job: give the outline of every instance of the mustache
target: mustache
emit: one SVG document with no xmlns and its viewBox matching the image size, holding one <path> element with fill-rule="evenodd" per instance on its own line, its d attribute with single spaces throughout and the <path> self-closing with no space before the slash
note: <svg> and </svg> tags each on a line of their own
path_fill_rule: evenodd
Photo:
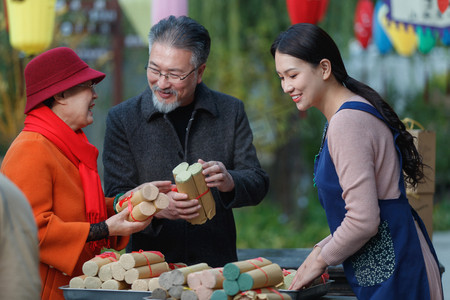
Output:
<svg viewBox="0 0 450 300">
<path fill-rule="evenodd" d="M 162 89 L 158 87 L 160 86 L 155 85 L 152 89 L 153 92 L 159 92 L 157 91 L 164 93 L 170 93 L 175 95 L 176 97 L 178 94 L 179 93 L 175 90 L 171 89 Z"/>
</svg>

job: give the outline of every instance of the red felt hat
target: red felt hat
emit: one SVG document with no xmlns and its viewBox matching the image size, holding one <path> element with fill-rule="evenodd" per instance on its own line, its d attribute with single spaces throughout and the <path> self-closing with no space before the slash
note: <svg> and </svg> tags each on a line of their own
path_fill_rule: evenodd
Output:
<svg viewBox="0 0 450 300">
<path fill-rule="evenodd" d="M 41 103 L 55 95 L 77 85 L 90 80 L 94 83 L 97 83 L 104 79 L 105 74 L 90 68 L 72 49 L 65 47 L 59 47 L 47 51 L 32 59 L 26 66 L 24 71 L 26 87 L 27 99 L 25 110 L 25 115 Z"/>
</svg>

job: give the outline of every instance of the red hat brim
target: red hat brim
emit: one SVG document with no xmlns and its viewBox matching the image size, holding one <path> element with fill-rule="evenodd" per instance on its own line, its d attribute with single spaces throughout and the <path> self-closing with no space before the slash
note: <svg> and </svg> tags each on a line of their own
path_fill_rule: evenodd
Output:
<svg viewBox="0 0 450 300">
<path fill-rule="evenodd" d="M 27 101 L 26 106 L 24 111 L 25 115 L 39 104 L 57 94 L 77 85 L 90 80 L 94 83 L 98 83 L 104 79 L 106 75 L 103 73 L 87 67 L 74 74 L 70 76 L 70 80 L 65 79 L 53 84 L 50 86 L 31 95 L 27 95 Z"/>
</svg>

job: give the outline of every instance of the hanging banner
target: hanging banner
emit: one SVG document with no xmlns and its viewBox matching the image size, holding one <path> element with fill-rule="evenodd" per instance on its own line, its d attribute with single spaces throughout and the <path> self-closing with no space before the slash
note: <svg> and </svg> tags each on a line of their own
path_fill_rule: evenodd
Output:
<svg viewBox="0 0 450 300">
<path fill-rule="evenodd" d="M 392 50 L 393 46 L 385 30 L 382 25 L 382 20 L 380 19 L 384 16 L 380 13 L 380 9 L 386 5 L 379 1 L 376 4 L 374 9 L 373 20 L 372 35 L 374 43 L 378 49 L 381 54 L 386 54 Z"/>
<path fill-rule="evenodd" d="M 144 44 L 148 45 L 148 34 L 150 30 L 151 25 L 151 10 L 152 0 L 119 0 L 119 4 L 123 12 L 129 21 Z"/>
<path fill-rule="evenodd" d="M 398 23 L 406 24 L 414 26 L 414 27 L 419 26 L 423 28 L 429 28 L 434 31 L 442 32 L 446 28 L 450 28 L 450 10 L 447 9 L 442 13 L 436 0 L 432 1 L 428 0 L 384 0 L 388 6 L 389 12 L 387 16 L 388 20 Z"/>
<path fill-rule="evenodd" d="M 354 30 L 356 38 L 364 49 L 366 49 L 371 39 L 372 35 L 372 27 L 373 21 L 372 19 L 373 15 L 374 7 L 371 0 L 359 0 L 356 8 L 355 13 Z"/>
<path fill-rule="evenodd" d="M 450 46 L 450 29 L 445 29 L 442 33 L 442 35 L 440 37 L 442 43 L 447 46 Z"/>
<path fill-rule="evenodd" d="M 414 54 L 417 48 L 417 38 L 414 26 L 410 24 L 398 23 L 388 20 L 387 16 L 389 12 L 388 5 L 384 4 L 380 6 L 378 15 L 380 23 L 382 27 L 385 31 L 394 48 L 397 53 L 403 56 L 410 56 Z"/>
<path fill-rule="evenodd" d="M 328 4 L 328 0 L 286 0 L 287 8 L 291 24 L 302 23 L 307 23 L 316 24 L 323 18 L 326 13 L 327 8 Z"/>
<path fill-rule="evenodd" d="M 438 5 L 439 9 L 442 12 L 440 13 L 444 13 L 448 7 L 449 5 L 449 0 L 437 0 Z"/>
<path fill-rule="evenodd" d="M 418 26 L 417 28 L 416 26 L 416 31 L 418 42 L 418 49 L 422 54 L 426 54 L 430 52 L 434 47 L 436 43 L 436 37 L 435 35 L 430 28 L 423 28 Z"/>
</svg>

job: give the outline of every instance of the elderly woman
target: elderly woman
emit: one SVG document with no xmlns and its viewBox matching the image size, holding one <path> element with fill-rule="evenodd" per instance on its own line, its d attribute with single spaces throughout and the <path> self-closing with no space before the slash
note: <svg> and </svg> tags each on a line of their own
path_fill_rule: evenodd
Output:
<svg viewBox="0 0 450 300">
<path fill-rule="evenodd" d="M 38 228 L 40 259 L 40 274 L 42 282 L 41 299 L 64 299 L 60 286 L 67 285 L 71 277 L 81 275 L 82 264 L 100 253 L 101 248 L 123 249 L 126 245 L 130 234 L 143 230 L 150 223 L 151 219 L 141 222 L 127 222 L 128 209 L 114 216 L 113 197 L 105 199 L 97 169 L 98 150 L 87 139 L 82 129 L 93 122 L 93 109 L 97 95 L 93 87 L 104 78 L 105 74 L 92 69 L 69 48 L 61 47 L 45 52 L 31 60 L 25 69 L 27 100 L 25 111 L 26 116 L 24 128 L 11 145 L 2 163 L 1 171 L 22 190 L 30 202 Z M 170 181 L 152 182 L 159 187 L 161 192 L 167 192 L 170 188 Z"/>
</svg>

